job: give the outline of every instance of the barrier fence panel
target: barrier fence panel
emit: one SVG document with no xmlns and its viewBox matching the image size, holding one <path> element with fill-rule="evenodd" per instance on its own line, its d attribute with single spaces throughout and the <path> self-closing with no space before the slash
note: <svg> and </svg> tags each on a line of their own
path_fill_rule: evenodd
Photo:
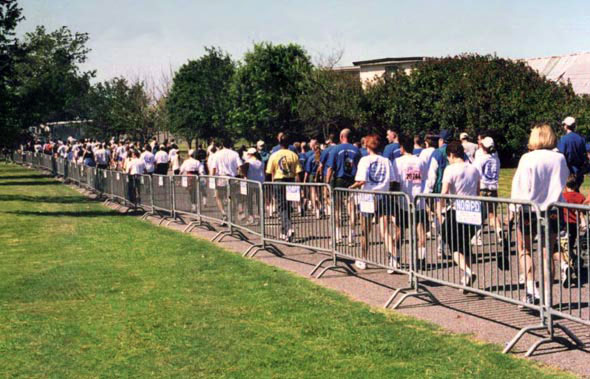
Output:
<svg viewBox="0 0 590 379">
<path fill-rule="evenodd" d="M 332 253 L 333 241 L 333 219 L 331 211 L 331 188 L 325 184 L 285 182 L 265 182 L 263 186 L 264 202 L 264 235 L 266 240 L 293 246 L 300 246 L 317 251 Z"/>
<path fill-rule="evenodd" d="M 262 237 L 262 226 L 263 214 L 262 205 L 263 201 L 262 192 L 262 183 L 255 181 L 244 179 L 233 178 L 229 179 L 230 197 L 230 215 L 231 225 L 237 228 Z"/>
<path fill-rule="evenodd" d="M 126 204 L 128 195 L 128 179 L 127 174 L 121 172 L 115 171 L 109 171 L 110 175 L 111 182 L 112 188 L 112 197 L 117 200 L 118 200 L 124 204 Z"/>
<path fill-rule="evenodd" d="M 172 185 L 172 181 L 170 176 L 162 175 L 158 175 L 154 174 L 152 177 L 152 189 L 153 209 L 158 211 L 173 212 Z"/>
<path fill-rule="evenodd" d="M 136 179 L 137 189 L 137 193 L 138 199 L 137 204 L 141 206 L 145 212 L 153 212 L 152 195 L 152 177 L 149 175 L 141 175 Z"/>
<path fill-rule="evenodd" d="M 57 157 L 55 161 L 56 163 L 56 174 L 60 176 L 65 178 L 66 176 L 66 172 L 65 167 L 66 163 L 65 159 Z"/>
<path fill-rule="evenodd" d="M 198 201 L 198 196 L 199 176 L 189 175 L 187 176 L 174 176 L 171 178 L 173 187 L 174 197 L 174 209 L 175 213 L 187 215 L 197 216 L 199 212 Z"/>
<path fill-rule="evenodd" d="M 554 203 L 548 207 L 545 229 L 550 232 L 546 235 L 550 251 L 546 258 L 546 265 L 550 270 L 549 290 L 547 292 L 547 302 L 549 306 L 549 311 L 552 315 L 575 321 L 590 326 L 590 293 L 589 282 L 590 272 L 589 257 L 590 235 L 590 207 L 565 203 Z"/>
<path fill-rule="evenodd" d="M 219 177 L 204 175 L 199 177 L 198 205 L 202 219 L 208 221 L 217 222 L 223 225 L 228 221 L 229 206 L 228 177 Z"/>
<path fill-rule="evenodd" d="M 335 252 L 337 256 L 349 258 L 392 270 L 409 273 L 413 263 L 412 257 L 415 226 L 414 225 L 414 206 L 407 195 L 402 193 L 353 190 L 341 188 L 332 190 L 335 216 Z"/>
</svg>

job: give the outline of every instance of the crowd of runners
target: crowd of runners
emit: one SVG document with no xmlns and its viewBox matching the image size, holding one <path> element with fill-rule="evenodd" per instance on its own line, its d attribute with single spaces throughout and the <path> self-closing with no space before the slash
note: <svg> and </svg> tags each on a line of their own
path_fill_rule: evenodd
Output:
<svg viewBox="0 0 590 379">
<path fill-rule="evenodd" d="M 385 135 L 360 135 L 349 129 L 342 129 L 338 135 L 331 135 L 324 140 L 297 141 L 282 132 L 276 136 L 276 145 L 268 150 L 264 141 L 258 141 L 255 146 L 234 150 L 230 138 L 215 138 L 206 149 L 189 150 L 187 157 L 183 158 L 174 140 L 160 142 L 155 138 L 147 143 L 111 140 L 107 142 L 92 140 L 76 141 L 70 138 L 66 141 L 29 142 L 20 149 L 51 155 L 88 166 L 122 171 L 132 175 L 208 175 L 246 178 L 255 182 L 306 183 L 327 183 L 333 188 L 358 189 L 368 191 L 399 191 L 407 194 L 411 201 L 419 194 L 429 193 L 497 198 L 501 166 L 493 138 L 485 132 L 473 137 L 465 133 L 456 136 L 445 130 L 420 136 L 405 136 L 390 128 Z M 568 116 L 562 123 L 564 134 L 559 140 L 549 124 L 537 124 L 532 128 L 528 142 L 528 152 L 522 156 L 512 182 L 511 199 L 532 201 L 538 205 L 543 216 L 550 219 L 550 241 L 556 240 L 558 231 L 556 217 L 564 217 L 565 223 L 572 222 L 572 214 L 559 215 L 547 213 L 551 202 L 562 201 L 586 205 L 590 200 L 580 193 L 580 187 L 589 168 L 587 146 L 584 138 L 575 132 L 576 120 Z M 470 267 L 470 246 L 482 242 L 476 228 L 459 236 L 459 224 L 452 203 L 443 199 L 433 207 L 418 203 L 416 209 L 417 267 L 426 267 L 426 238 L 437 238 L 438 247 L 447 246 L 452 259 L 462 270 L 461 284 L 469 286 L 476 278 Z M 360 204 L 351 197 L 351 201 L 333 206 L 349 208 L 349 217 L 360 213 L 362 246 L 367 246 L 366 237 L 373 225 L 377 225 L 380 236 L 389 255 L 389 266 L 395 268 L 397 264 L 396 244 L 399 240 L 399 230 L 395 230 L 407 216 L 408 209 L 394 209 L 376 198 L 374 208 L 371 212 L 353 211 Z M 526 289 L 526 303 L 535 303 L 540 300 L 534 280 L 531 244 L 538 231 L 517 227 L 519 257 Z M 275 207 L 281 220 L 281 238 L 291 242 L 295 233 L 290 221 L 291 205 L 285 201 L 284 186 L 275 194 L 276 204 L 264 204 Z M 330 198 L 318 188 L 309 192 L 304 205 L 316 218 L 322 218 L 329 210 Z M 491 211 L 484 217 L 500 241 L 503 237 L 504 225 L 510 222 L 519 222 L 530 227 L 535 220 L 515 220 L 519 212 L 512 212 L 508 221 Z M 559 268 L 564 286 L 569 282 L 572 268 L 562 261 Z M 335 232 L 338 243 L 357 236 L 345 235 L 337 218 Z M 367 265 L 359 260 L 354 264 L 361 270 Z M 430 235 L 432 230 L 444 230 L 437 236 Z M 220 212 L 225 210 L 218 197 Z M 342 214 L 342 209 L 335 209 L 336 215 Z"/>
</svg>

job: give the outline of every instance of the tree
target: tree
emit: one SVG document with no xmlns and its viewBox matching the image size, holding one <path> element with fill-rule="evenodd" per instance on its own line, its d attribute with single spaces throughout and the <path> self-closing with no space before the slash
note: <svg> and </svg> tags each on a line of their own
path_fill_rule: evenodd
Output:
<svg viewBox="0 0 590 379">
<path fill-rule="evenodd" d="M 491 56 L 466 55 L 429 60 L 415 68 L 409 75 L 401 71 L 383 77 L 367 88 L 365 106 L 366 118 L 373 127 L 382 131 L 388 127 L 394 127 L 409 135 L 418 134 L 446 129 L 458 134 L 465 131 L 474 137 L 478 132 L 485 131 L 493 136 L 504 164 L 511 164 L 526 151 L 526 142 L 531 124 L 536 121 L 546 121 L 557 123 L 569 114 L 577 115 L 581 110 L 583 100 L 574 93 L 571 86 L 552 82 L 540 76 L 532 69 L 523 63 Z"/>
<path fill-rule="evenodd" d="M 125 78 L 118 77 L 93 86 L 90 91 L 89 100 L 92 104 L 90 115 L 94 122 L 88 126 L 86 131 L 90 135 L 105 139 L 112 136 L 118 138 L 122 135 L 141 141 L 145 141 L 154 133 L 155 117 L 154 105 L 147 92 L 143 81 L 137 80 L 130 84 Z"/>
<path fill-rule="evenodd" d="M 342 51 L 332 56 L 321 60 L 309 73 L 302 82 L 302 91 L 298 99 L 298 114 L 300 119 L 305 125 L 304 132 L 306 136 L 311 138 L 318 137 L 320 130 L 324 138 L 331 132 L 335 132 L 345 127 L 351 128 L 357 126 L 361 123 L 362 112 L 361 107 L 362 99 L 364 94 L 361 83 L 358 78 L 358 73 L 334 70 L 342 55 Z"/>
<path fill-rule="evenodd" d="M 297 44 L 275 45 L 269 43 L 254 44 L 253 50 L 245 53 L 244 62 L 238 69 L 232 87 L 233 108 L 231 113 L 232 125 L 237 134 L 249 140 L 263 139 L 282 130 L 293 133 L 301 131 L 304 125 L 298 114 L 298 101 L 301 94 L 303 84 L 312 67 L 308 56 L 305 50 Z"/>
<path fill-rule="evenodd" d="M 23 44 L 26 54 L 22 60 L 16 65 L 16 74 L 18 78 L 19 105 L 21 122 L 24 127 L 45 122 L 85 118 L 89 107 L 85 102 L 90 86 L 90 79 L 95 76 L 95 71 L 82 71 L 78 66 L 85 62 L 90 49 L 86 48 L 88 33 L 73 33 L 65 26 L 50 33 L 42 26 L 38 26 L 34 32 L 25 34 Z"/>
<path fill-rule="evenodd" d="M 15 89 L 18 83 L 16 79 L 15 71 L 18 60 L 22 58 L 24 51 L 15 36 L 15 30 L 19 22 L 23 20 L 22 9 L 19 8 L 16 0 L 5 0 L 0 3 L 0 115 L 0 143 L 9 145 L 15 142 L 21 131 L 18 119 L 18 113 L 16 108 L 17 100 Z"/>
<path fill-rule="evenodd" d="M 167 114 L 171 131 L 178 134 L 187 140 L 190 148 L 192 141 L 198 138 L 208 138 L 222 135 L 228 132 L 227 128 L 228 116 L 231 105 L 229 94 L 231 82 L 235 69 L 235 65 L 228 54 L 217 48 L 205 48 L 206 54 L 196 60 L 189 61 L 180 68 L 174 77 L 169 95 L 166 100 Z"/>
</svg>

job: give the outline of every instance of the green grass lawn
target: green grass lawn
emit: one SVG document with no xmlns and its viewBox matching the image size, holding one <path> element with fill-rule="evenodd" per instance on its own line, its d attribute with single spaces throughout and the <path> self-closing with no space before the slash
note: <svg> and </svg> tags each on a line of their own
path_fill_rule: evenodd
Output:
<svg viewBox="0 0 590 379">
<path fill-rule="evenodd" d="M 0 363 L 2 376 L 51 377 L 166 377 L 171 376 L 194 377 L 523 377 L 537 378 L 566 375 L 532 362 L 501 354 L 499 346 L 478 343 L 465 336 L 451 335 L 430 324 L 354 302 L 344 296 L 283 271 L 223 250 L 210 243 L 127 216 L 123 216 L 83 197 L 75 191 L 34 171 L 0 163 Z"/>
</svg>

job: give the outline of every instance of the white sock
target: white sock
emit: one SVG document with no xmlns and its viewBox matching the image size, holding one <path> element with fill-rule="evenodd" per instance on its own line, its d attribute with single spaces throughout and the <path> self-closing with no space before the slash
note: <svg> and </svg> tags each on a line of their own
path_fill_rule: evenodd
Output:
<svg viewBox="0 0 590 379">
<path fill-rule="evenodd" d="M 419 259 L 425 259 L 426 253 L 426 248 L 424 247 L 420 247 L 418 250 L 418 255 Z"/>
<path fill-rule="evenodd" d="M 531 280 L 527 280 L 526 285 L 526 290 L 527 294 L 535 294 L 537 291 L 536 287 L 534 283 L 535 282 Z"/>
<path fill-rule="evenodd" d="M 465 276 L 471 277 L 472 275 L 471 269 L 468 267 L 466 267 L 465 270 Z"/>
</svg>

